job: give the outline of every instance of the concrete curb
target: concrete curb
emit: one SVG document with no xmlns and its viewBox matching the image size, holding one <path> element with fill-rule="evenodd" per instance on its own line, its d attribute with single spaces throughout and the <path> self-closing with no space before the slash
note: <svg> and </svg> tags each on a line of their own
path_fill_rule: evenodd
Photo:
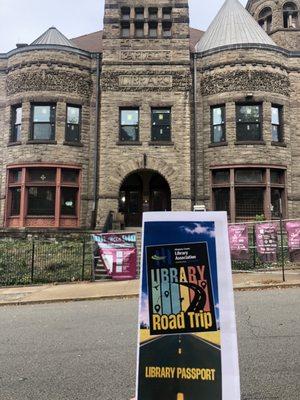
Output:
<svg viewBox="0 0 300 400">
<path fill-rule="evenodd" d="M 139 293 L 133 293 L 129 294 L 109 295 L 90 296 L 84 297 L 78 297 L 62 299 L 34 300 L 14 301 L 0 303 L 0 307 L 9 306 L 14 306 L 31 305 L 40 304 L 63 303 L 73 302 L 88 301 L 104 300 L 123 299 L 130 299 L 139 297 Z M 295 283 L 280 283 L 264 285 L 264 284 L 248 286 L 238 286 L 234 287 L 234 291 L 245 291 L 264 290 L 279 289 L 300 288 L 300 282 Z"/>
</svg>

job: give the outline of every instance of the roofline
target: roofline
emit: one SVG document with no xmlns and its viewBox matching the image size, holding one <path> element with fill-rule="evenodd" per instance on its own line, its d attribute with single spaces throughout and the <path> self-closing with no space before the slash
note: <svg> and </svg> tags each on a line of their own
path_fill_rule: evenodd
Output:
<svg viewBox="0 0 300 400">
<path fill-rule="evenodd" d="M 272 45 L 264 44 L 248 43 L 245 43 L 241 44 L 235 44 L 222 46 L 211 49 L 201 52 L 195 51 L 195 54 L 197 58 L 201 58 L 207 56 L 219 53 L 225 51 L 235 50 L 242 49 L 259 49 L 269 51 L 273 51 L 284 55 L 290 57 L 300 57 L 300 51 L 290 51 L 281 47 Z"/>
<path fill-rule="evenodd" d="M 17 54 L 22 53 L 33 51 L 40 51 L 44 50 L 57 51 L 64 51 L 73 53 L 92 58 L 92 54 L 99 54 L 99 52 L 91 52 L 79 49 L 79 48 L 62 45 L 56 45 L 44 44 L 42 45 L 30 45 L 23 47 L 14 49 L 6 53 L 0 53 L 0 59 L 6 59 Z"/>
</svg>

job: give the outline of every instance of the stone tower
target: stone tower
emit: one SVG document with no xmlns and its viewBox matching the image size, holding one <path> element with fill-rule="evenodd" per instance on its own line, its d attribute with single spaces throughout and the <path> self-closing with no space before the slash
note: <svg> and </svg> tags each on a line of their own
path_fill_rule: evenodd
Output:
<svg viewBox="0 0 300 400">
<path fill-rule="evenodd" d="M 285 0 L 249 0 L 246 7 L 247 9 L 263 28 L 279 46 L 293 51 L 300 50 L 300 0 L 293 0 L 289 1 Z"/>
</svg>

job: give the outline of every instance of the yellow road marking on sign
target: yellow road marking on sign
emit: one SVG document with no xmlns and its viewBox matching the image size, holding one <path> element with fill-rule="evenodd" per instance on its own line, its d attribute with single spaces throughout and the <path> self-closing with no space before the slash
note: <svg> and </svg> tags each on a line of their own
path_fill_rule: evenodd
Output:
<svg viewBox="0 0 300 400">
<path fill-rule="evenodd" d="M 177 400 L 184 400 L 184 395 L 182 393 L 178 393 L 177 396 Z"/>
</svg>

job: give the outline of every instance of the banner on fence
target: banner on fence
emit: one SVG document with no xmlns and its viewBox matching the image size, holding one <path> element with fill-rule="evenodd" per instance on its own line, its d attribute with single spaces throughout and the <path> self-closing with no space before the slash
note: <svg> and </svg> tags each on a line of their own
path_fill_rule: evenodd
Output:
<svg viewBox="0 0 300 400">
<path fill-rule="evenodd" d="M 228 229 L 229 229 L 229 238 L 231 254 L 231 258 L 234 260 L 249 260 L 249 249 L 248 226 L 245 224 L 237 224 L 235 225 L 230 225 Z"/>
<path fill-rule="evenodd" d="M 209 400 L 213 399 L 232 400 L 240 400 L 237 345 L 230 256 L 226 213 L 220 212 L 215 213 L 166 212 L 162 213 L 144 213 L 143 226 L 142 272 L 139 317 L 139 333 L 136 400 L 163 400 L 170 399 Z"/>
<path fill-rule="evenodd" d="M 300 261 L 300 221 L 286 222 L 286 228 L 288 239 L 288 245 L 290 256 L 291 261 Z"/>
<path fill-rule="evenodd" d="M 114 279 L 118 280 L 135 279 L 137 272 L 137 258 L 136 235 L 135 233 L 128 233 L 124 234 L 109 234 L 91 235 L 95 245 L 94 252 L 94 260 L 96 266 L 97 260 L 101 259 L 105 267 L 108 274 Z"/>
<path fill-rule="evenodd" d="M 255 226 L 256 241 L 257 251 L 260 257 L 263 262 L 277 262 L 278 238 L 278 223 L 260 223 Z"/>
</svg>

